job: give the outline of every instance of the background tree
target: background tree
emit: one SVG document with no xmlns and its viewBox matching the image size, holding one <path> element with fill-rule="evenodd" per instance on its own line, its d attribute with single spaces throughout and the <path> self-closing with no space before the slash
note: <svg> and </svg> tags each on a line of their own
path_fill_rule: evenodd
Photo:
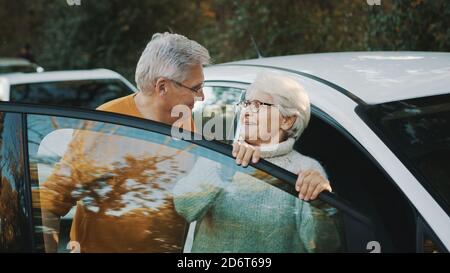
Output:
<svg viewBox="0 0 450 273">
<path fill-rule="evenodd" d="M 166 31 L 180 33 L 200 42 L 208 48 L 215 63 L 258 57 L 252 39 L 254 39 L 264 57 L 291 54 L 323 52 L 366 50 L 405 50 L 450 51 L 450 0 L 381 0 L 381 6 L 369 6 L 366 0 L 202 0 L 187 1 L 167 0 L 107 0 L 101 1 L 81 0 L 81 6 L 69 6 L 65 0 L 41 1 L 19 0 L 0 0 L 0 56 L 14 56 L 25 43 L 30 43 L 38 63 L 48 70 L 63 69 L 82 69 L 103 67 L 116 70 L 134 83 L 134 70 L 140 54 L 153 33 Z"/>
</svg>

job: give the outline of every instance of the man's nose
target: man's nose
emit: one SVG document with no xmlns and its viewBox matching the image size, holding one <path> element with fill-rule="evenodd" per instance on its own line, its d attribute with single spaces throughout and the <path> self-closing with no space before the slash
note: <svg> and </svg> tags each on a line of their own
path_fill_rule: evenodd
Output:
<svg viewBox="0 0 450 273">
<path fill-rule="evenodd" d="M 197 101 L 204 101 L 205 97 L 203 91 L 203 89 L 201 89 L 200 92 L 198 92 L 195 96 Z"/>
</svg>

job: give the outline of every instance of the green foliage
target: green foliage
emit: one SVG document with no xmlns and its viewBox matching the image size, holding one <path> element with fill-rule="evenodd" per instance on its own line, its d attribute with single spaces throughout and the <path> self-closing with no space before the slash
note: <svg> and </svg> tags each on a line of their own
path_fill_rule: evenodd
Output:
<svg viewBox="0 0 450 273">
<path fill-rule="evenodd" d="M 428 51 L 450 51 L 450 1 L 422 0 L 393 0 L 388 2 L 380 10 L 374 10 L 370 20 L 370 27 L 367 33 L 368 43 L 367 48 L 370 50 L 405 50 Z"/>
<path fill-rule="evenodd" d="M 64 1 L 60 1 L 49 10 L 48 18 L 41 29 L 44 39 L 39 55 L 43 64 L 54 69 L 107 67 L 115 70 L 132 79 L 137 61 L 146 44 L 150 39 L 153 33 L 168 31 L 175 26 L 183 26 L 183 22 L 189 14 L 185 11 L 192 10 L 192 5 L 185 1 L 162 0 L 156 1 L 126 0 L 111 0 L 107 1 L 82 1 L 82 5 L 69 7 Z"/>
<path fill-rule="evenodd" d="M 170 0 L 111 0 L 105 1 L 81 0 L 81 6 L 68 6 L 65 0 L 40 1 L 20 0 L 0 0 L 0 56 L 15 55 L 24 43 L 30 42 L 38 62 L 47 69 L 77 69 L 103 67 L 115 70 L 133 80 L 135 66 L 140 54 L 154 32 L 170 31 L 186 35 L 207 47 L 215 63 L 258 57 L 253 42 L 254 38 L 263 56 L 272 56 L 319 52 L 369 50 L 411 50 L 450 51 L 450 0 L 381 0 L 381 6 L 369 6 L 366 0 L 199 0 L 190 1 Z"/>
</svg>

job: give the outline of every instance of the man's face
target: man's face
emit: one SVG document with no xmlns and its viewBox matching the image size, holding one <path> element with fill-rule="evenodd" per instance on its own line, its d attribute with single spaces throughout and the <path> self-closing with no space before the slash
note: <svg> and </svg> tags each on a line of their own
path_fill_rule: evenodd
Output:
<svg viewBox="0 0 450 273">
<path fill-rule="evenodd" d="M 179 84 L 175 82 L 171 81 L 168 82 L 168 87 L 169 91 L 166 98 L 167 106 L 171 109 L 178 105 L 183 105 L 188 106 L 191 111 L 194 106 L 194 104 L 197 100 L 202 101 L 204 100 L 204 96 L 202 88 L 199 89 L 197 88 L 203 84 L 204 80 L 203 67 L 200 65 L 191 66 L 191 67 L 188 71 L 186 80 L 185 80 Z M 190 89 L 197 89 L 199 90 L 196 92 Z"/>
</svg>

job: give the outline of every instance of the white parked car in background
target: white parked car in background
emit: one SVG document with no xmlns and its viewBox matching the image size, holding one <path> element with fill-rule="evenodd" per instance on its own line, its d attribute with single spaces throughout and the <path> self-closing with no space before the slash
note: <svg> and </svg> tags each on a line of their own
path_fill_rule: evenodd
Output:
<svg viewBox="0 0 450 273">
<path fill-rule="evenodd" d="M 43 72 L 44 68 L 40 67 L 40 66 L 25 59 L 21 58 L 0 58 L 0 74 L 13 73 L 22 73 L 39 72 Z"/>
<path fill-rule="evenodd" d="M 37 73 L 17 73 L 0 75 L 0 100 L 4 101 L 47 104 L 52 105 L 67 106 L 89 108 L 94 109 L 98 106 L 110 100 L 130 94 L 137 91 L 135 87 L 123 77 L 119 74 L 111 70 L 105 69 L 93 69 L 91 70 L 57 71 Z"/>
</svg>

